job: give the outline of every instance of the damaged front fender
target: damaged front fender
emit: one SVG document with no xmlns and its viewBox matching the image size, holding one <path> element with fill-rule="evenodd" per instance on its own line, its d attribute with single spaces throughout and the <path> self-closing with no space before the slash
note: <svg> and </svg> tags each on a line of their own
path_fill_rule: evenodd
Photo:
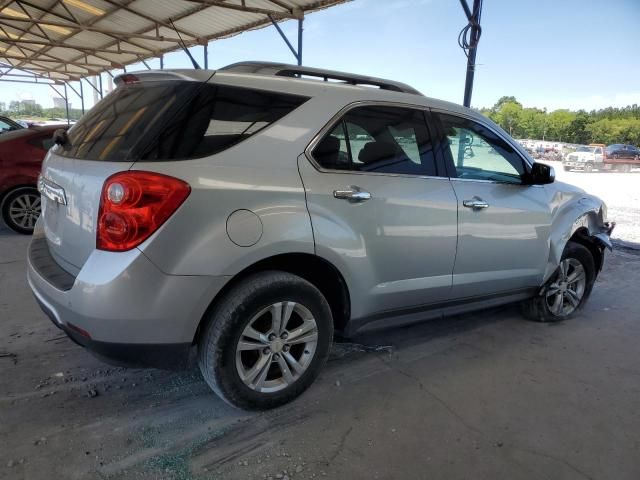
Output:
<svg viewBox="0 0 640 480">
<path fill-rule="evenodd" d="M 598 198 L 577 189 L 562 190 L 558 189 L 554 193 L 550 203 L 552 208 L 552 219 L 548 261 L 544 275 L 545 282 L 552 276 L 557 269 L 568 241 L 577 236 L 580 241 L 589 243 L 599 250 L 600 256 L 595 259 L 598 271 L 603 267 L 604 249 L 613 250 L 610 236 L 615 224 L 607 221 L 607 212 L 606 205 Z"/>
</svg>

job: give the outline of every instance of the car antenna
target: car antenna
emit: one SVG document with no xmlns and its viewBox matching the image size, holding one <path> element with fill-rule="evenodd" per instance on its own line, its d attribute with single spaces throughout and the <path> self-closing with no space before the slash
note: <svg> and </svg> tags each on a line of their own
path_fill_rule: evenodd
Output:
<svg viewBox="0 0 640 480">
<path fill-rule="evenodd" d="M 188 56 L 190 59 L 192 63 L 194 68 L 197 70 L 201 69 L 201 68 L 187 48 L 178 30 L 171 19 L 169 19 L 170 22 L 174 30 L 178 36 L 180 41 L 180 44 L 182 48 Z"/>
</svg>

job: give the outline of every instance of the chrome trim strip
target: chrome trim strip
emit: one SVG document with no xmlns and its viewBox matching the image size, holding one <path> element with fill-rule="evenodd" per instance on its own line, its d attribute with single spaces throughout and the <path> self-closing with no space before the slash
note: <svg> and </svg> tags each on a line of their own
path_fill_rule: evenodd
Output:
<svg viewBox="0 0 640 480">
<path fill-rule="evenodd" d="M 43 195 L 53 201 L 63 205 L 67 205 L 67 201 L 64 189 L 58 185 L 51 181 L 45 178 L 41 175 L 39 175 L 37 186 L 38 191 Z"/>
</svg>

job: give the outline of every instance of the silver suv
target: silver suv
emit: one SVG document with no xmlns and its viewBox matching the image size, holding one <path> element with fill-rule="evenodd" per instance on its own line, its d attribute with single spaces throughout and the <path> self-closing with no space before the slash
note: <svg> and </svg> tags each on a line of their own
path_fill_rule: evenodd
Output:
<svg viewBox="0 0 640 480">
<path fill-rule="evenodd" d="M 101 357 L 137 366 L 184 366 L 193 348 L 206 381 L 226 402 L 244 408 L 270 408 L 287 402 L 303 392 L 318 375 L 330 351 L 334 330 L 346 336 L 365 329 L 399 325 L 511 302 L 521 302 L 525 317 L 542 322 L 566 319 L 582 307 L 602 266 L 611 228 L 602 201 L 572 186 L 555 182 L 552 167 L 534 163 L 525 151 L 499 127 L 473 110 L 425 97 L 407 85 L 386 80 L 297 66 L 251 62 L 232 65 L 214 72 L 199 70 L 149 71 L 117 77 L 118 87 L 67 132 L 56 134 L 56 145 L 47 155 L 39 182 L 43 209 L 29 251 L 28 281 L 43 311 L 72 339 Z"/>
</svg>

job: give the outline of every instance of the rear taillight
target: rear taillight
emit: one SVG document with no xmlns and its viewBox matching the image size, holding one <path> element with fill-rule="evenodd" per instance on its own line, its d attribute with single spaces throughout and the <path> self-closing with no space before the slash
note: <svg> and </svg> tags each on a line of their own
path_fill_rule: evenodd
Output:
<svg viewBox="0 0 640 480">
<path fill-rule="evenodd" d="M 191 190 L 189 185 L 183 181 L 175 178 L 151 172 L 137 171 L 128 171 L 114 174 L 106 180 L 103 186 L 99 210 L 96 243 L 96 249 L 111 251 L 126 251 L 138 246 L 151 235 L 172 215 L 188 196 Z"/>
</svg>

